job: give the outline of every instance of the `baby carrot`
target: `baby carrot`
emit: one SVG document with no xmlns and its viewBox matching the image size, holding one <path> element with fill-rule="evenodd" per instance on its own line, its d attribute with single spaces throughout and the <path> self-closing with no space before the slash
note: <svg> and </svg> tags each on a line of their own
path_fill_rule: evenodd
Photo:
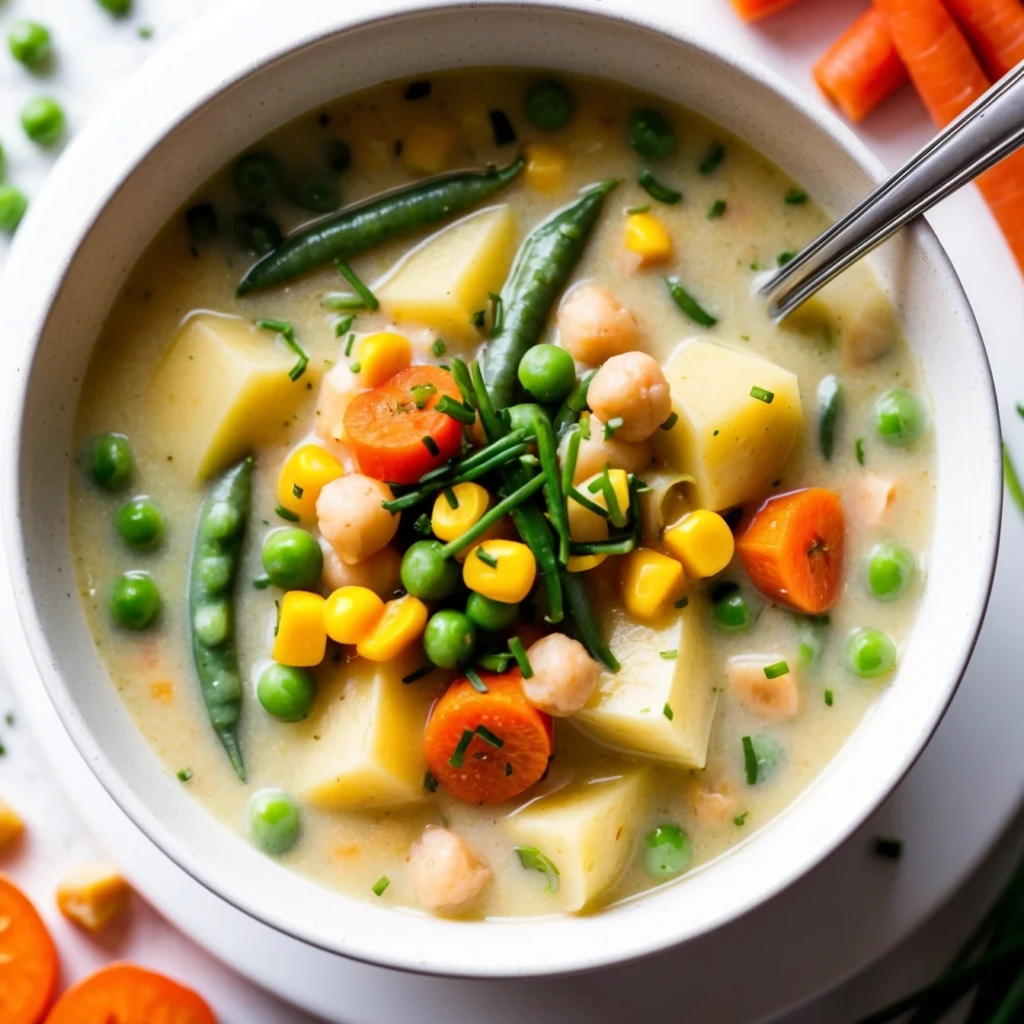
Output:
<svg viewBox="0 0 1024 1024">
<path fill-rule="evenodd" d="M 990 76 L 995 79 L 1000 78 L 1024 59 L 1024 9 L 1019 0 L 945 0 L 946 6 L 970 41 Z"/>
<path fill-rule="evenodd" d="M 840 497 L 833 492 L 822 488 L 810 488 L 771 498 L 765 502 L 741 530 L 735 546 L 752 582 L 762 594 L 807 614 L 818 614 L 829 609 L 839 595 L 842 576 L 845 540 L 845 519 Z"/>
<path fill-rule="evenodd" d="M 434 777 L 456 797 L 467 802 L 493 804 L 507 800 L 526 790 L 544 775 L 552 752 L 553 729 L 550 717 L 532 706 L 523 693 L 520 670 L 514 669 L 502 675 L 475 672 L 476 680 L 463 679 L 455 681 L 435 705 L 425 731 L 425 749 L 429 768 Z M 486 693 L 475 687 L 473 683 L 486 688 Z"/>
<path fill-rule="evenodd" d="M 876 9 L 870 8 L 856 20 L 814 66 L 813 72 L 816 83 L 825 95 L 852 121 L 860 121 L 876 106 L 908 81 L 907 72 L 893 44 L 883 15 Z"/>
<path fill-rule="evenodd" d="M 57 952 L 45 925 L 29 900 L 8 878 L 0 874 L 0 921 L 4 925 L 0 930 L 0 1019 L 6 1024 L 40 1024 L 51 1002 L 55 991 L 59 969 Z"/>
<path fill-rule="evenodd" d="M 746 21 L 756 21 L 782 10 L 793 4 L 796 0 L 732 0 L 733 5 L 742 19 Z"/>
</svg>

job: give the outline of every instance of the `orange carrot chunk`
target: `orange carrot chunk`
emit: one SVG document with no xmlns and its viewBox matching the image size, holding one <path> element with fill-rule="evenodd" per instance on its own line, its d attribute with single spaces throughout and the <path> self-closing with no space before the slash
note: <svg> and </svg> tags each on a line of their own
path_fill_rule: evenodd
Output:
<svg viewBox="0 0 1024 1024">
<path fill-rule="evenodd" d="M 1024 59 L 1024 7 L 1019 0 L 945 0 L 945 4 L 975 49 L 989 75 L 994 79 L 999 79 Z"/>
<path fill-rule="evenodd" d="M 821 488 L 810 488 L 771 498 L 764 503 L 742 529 L 736 545 L 750 579 L 762 594 L 806 614 L 819 614 L 829 609 L 838 597 L 842 579 L 845 539 L 845 520 L 841 501 L 837 493 Z"/>
<path fill-rule="evenodd" d="M 893 44 L 884 18 L 878 10 L 870 8 L 857 19 L 816 64 L 813 71 L 815 81 L 824 94 L 852 121 L 859 122 L 881 102 L 908 82 L 907 71 Z"/>
<path fill-rule="evenodd" d="M 461 403 L 459 390 L 452 375 L 438 366 L 416 365 L 401 371 L 383 384 L 352 399 L 344 413 L 344 434 L 363 474 L 385 481 L 406 484 L 415 483 L 422 475 L 458 454 L 461 448 L 462 430 L 459 421 L 434 409 L 444 394 Z"/>
<path fill-rule="evenodd" d="M 0 1020 L 5 1024 L 40 1024 L 53 998 L 59 971 L 58 955 L 48 930 L 32 904 L 20 889 L 6 876 L 0 875 Z"/>
<path fill-rule="evenodd" d="M 732 0 L 735 9 L 743 20 L 750 22 L 759 20 L 784 9 L 792 5 L 797 0 Z"/>
<path fill-rule="evenodd" d="M 101 969 L 69 989 L 62 995 L 46 1020 L 46 1024 L 161 1024 L 217 1024 L 215 1016 L 204 1000 L 196 993 L 161 975 L 130 964 L 114 964 Z"/>
<path fill-rule="evenodd" d="M 528 703 L 522 688 L 520 671 L 516 669 L 502 675 L 480 673 L 479 677 L 488 692 L 479 692 L 468 679 L 456 680 L 435 705 L 425 731 L 425 750 L 430 771 L 437 780 L 456 797 L 469 803 L 494 804 L 508 800 L 529 788 L 545 774 L 553 747 L 553 730 L 551 718 Z"/>
</svg>

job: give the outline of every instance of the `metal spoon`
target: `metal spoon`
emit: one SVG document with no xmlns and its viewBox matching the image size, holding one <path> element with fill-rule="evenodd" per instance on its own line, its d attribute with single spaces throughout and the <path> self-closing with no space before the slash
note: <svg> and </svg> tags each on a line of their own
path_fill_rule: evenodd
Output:
<svg viewBox="0 0 1024 1024">
<path fill-rule="evenodd" d="M 868 197 L 769 278 L 758 290 L 770 299 L 769 312 L 775 322 L 780 321 L 841 272 L 872 250 L 903 226 L 1007 156 L 1024 144 L 1024 61 L 973 104 Z"/>
</svg>

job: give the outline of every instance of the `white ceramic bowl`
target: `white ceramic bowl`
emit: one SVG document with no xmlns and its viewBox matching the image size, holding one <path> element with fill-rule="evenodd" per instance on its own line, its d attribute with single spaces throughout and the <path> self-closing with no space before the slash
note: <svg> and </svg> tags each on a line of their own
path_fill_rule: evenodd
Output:
<svg viewBox="0 0 1024 1024">
<path fill-rule="evenodd" d="M 922 750 L 959 682 L 983 616 L 996 554 L 1001 491 L 998 420 L 989 368 L 968 304 L 946 256 L 928 228 L 920 224 L 878 257 L 877 268 L 898 304 L 933 400 L 938 454 L 938 509 L 928 581 L 914 634 L 903 652 L 899 674 L 837 757 L 791 808 L 724 858 L 674 884 L 636 897 L 597 916 L 458 923 L 348 899 L 287 871 L 211 818 L 185 791 L 141 738 L 105 674 L 79 608 L 67 527 L 71 429 L 82 376 L 100 325 L 129 270 L 152 236 L 194 188 L 239 151 L 271 129 L 318 104 L 382 80 L 456 67 L 488 65 L 536 66 L 601 75 L 664 95 L 711 118 L 764 152 L 837 214 L 865 194 L 883 171 L 848 131 L 765 70 L 740 64 L 708 42 L 677 33 L 655 0 L 479 4 L 310 0 L 284 5 L 274 0 L 235 0 L 155 57 L 69 148 L 23 226 L 0 290 L 7 370 L 15 381 L 4 460 L 4 537 L 25 631 L 47 692 L 86 761 L 125 811 L 175 861 L 210 889 L 264 922 L 324 949 L 384 965 L 430 972 L 482 976 L 534 975 L 582 970 L 626 960 L 693 938 L 750 909 L 784 887 L 834 849 L 887 794 Z"/>
</svg>

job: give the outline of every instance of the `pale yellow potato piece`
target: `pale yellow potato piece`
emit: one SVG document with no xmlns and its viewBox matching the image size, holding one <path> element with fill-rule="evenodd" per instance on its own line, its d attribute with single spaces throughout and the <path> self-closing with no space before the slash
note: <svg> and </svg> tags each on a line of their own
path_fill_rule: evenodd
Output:
<svg viewBox="0 0 1024 1024">
<path fill-rule="evenodd" d="M 471 323 L 473 313 L 485 308 L 490 293 L 500 292 L 511 264 L 515 240 L 515 218 L 509 206 L 499 206 L 479 211 L 438 232 L 413 250 L 373 289 L 385 312 L 398 323 L 409 323 L 428 327 L 446 340 L 469 343 L 478 340 L 478 333 Z"/>
<path fill-rule="evenodd" d="M 400 679 L 423 663 L 422 652 L 413 652 L 390 662 L 375 662 L 361 658 L 336 666 L 321 680 L 318 704 L 324 710 L 305 727 L 309 733 L 301 747 L 306 753 L 297 773 L 297 787 L 303 799 L 327 810 L 362 810 L 388 808 L 420 802 L 428 796 L 424 783 L 427 765 L 423 747 L 423 734 L 434 692 L 425 684 L 405 685 Z"/>
<path fill-rule="evenodd" d="M 551 900 L 552 911 L 580 911 L 616 882 L 633 856 L 637 832 L 646 813 L 646 798 L 650 784 L 649 771 L 643 767 L 629 766 L 603 773 L 601 780 L 584 780 L 534 802 L 504 820 L 504 831 L 515 846 L 534 847 L 551 860 L 559 872 L 558 887 Z M 539 874 L 537 884 L 543 886 L 543 876 Z"/>
<path fill-rule="evenodd" d="M 297 358 L 269 333 L 239 318 L 204 313 L 190 316 L 177 332 L 152 380 L 150 403 L 158 433 L 179 472 L 189 483 L 198 483 L 230 466 L 250 451 L 276 437 L 283 423 L 289 421 L 307 394 L 307 385 L 314 377 L 313 363 L 296 383 L 288 378 Z"/>
<path fill-rule="evenodd" d="M 622 666 L 617 674 L 603 669 L 596 692 L 585 707 L 567 719 L 600 742 L 625 752 L 694 768 L 705 767 L 708 741 L 717 698 L 714 687 L 706 634 L 707 610 L 698 596 L 690 595 L 686 608 L 674 610 L 657 624 L 642 623 L 630 616 L 617 602 L 605 602 L 600 615 L 608 645 Z M 676 658 L 662 658 L 661 652 L 676 651 Z"/>
<path fill-rule="evenodd" d="M 678 348 L 665 367 L 678 419 L 671 430 L 654 432 L 655 453 L 674 471 L 692 475 L 694 482 L 686 486 L 694 507 L 721 511 L 766 495 L 795 446 L 802 424 L 802 410 L 796 375 L 764 359 L 709 342 L 694 339 Z M 770 404 L 750 396 L 754 386 L 775 394 Z"/>
<path fill-rule="evenodd" d="M 63 916 L 80 927 L 94 934 L 101 931 L 127 909 L 133 890 L 114 865 L 104 863 L 77 865 L 65 875 L 59 884 L 56 897 L 58 907 Z"/>
</svg>

